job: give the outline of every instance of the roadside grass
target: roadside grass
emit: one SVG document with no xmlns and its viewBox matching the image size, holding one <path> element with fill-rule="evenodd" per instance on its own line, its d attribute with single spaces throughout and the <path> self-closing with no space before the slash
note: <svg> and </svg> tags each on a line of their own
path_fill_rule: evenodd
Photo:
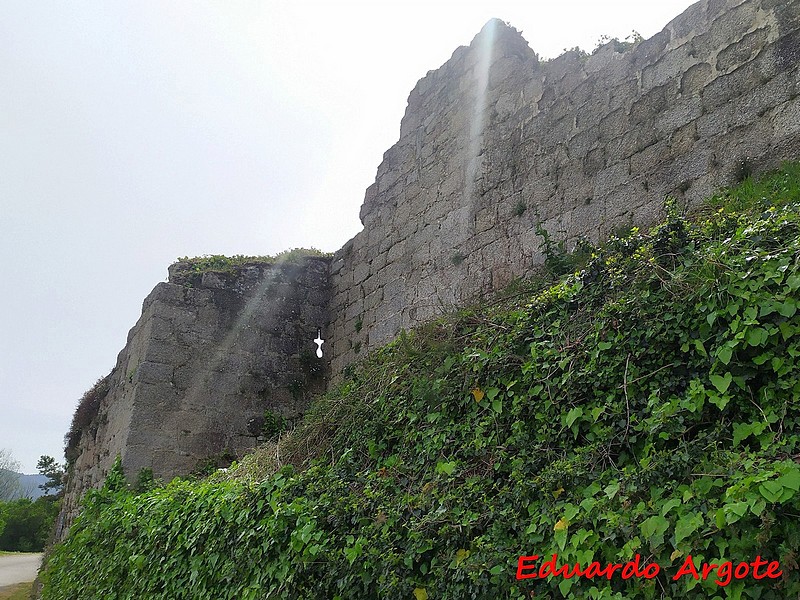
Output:
<svg viewBox="0 0 800 600">
<path fill-rule="evenodd" d="M 33 588 L 33 581 L 0 588 L 0 600 L 28 600 L 31 596 Z"/>
</svg>

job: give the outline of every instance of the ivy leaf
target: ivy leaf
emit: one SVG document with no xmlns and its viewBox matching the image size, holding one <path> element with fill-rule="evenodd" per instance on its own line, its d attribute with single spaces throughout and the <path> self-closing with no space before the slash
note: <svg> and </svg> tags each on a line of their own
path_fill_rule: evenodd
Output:
<svg viewBox="0 0 800 600">
<path fill-rule="evenodd" d="M 716 395 L 712 392 L 709 392 L 708 395 L 709 402 L 717 406 L 721 411 L 726 407 L 730 400 L 730 396 L 726 394 L 721 396 Z"/>
<path fill-rule="evenodd" d="M 627 542 L 623 547 L 619 554 L 620 557 L 631 559 L 632 558 L 636 550 L 638 550 L 642 545 L 641 539 L 637 536 Z M 584 562 L 589 562 L 594 558 L 593 554 L 590 554 L 589 559 Z"/>
<path fill-rule="evenodd" d="M 694 343 L 696 350 L 703 356 L 708 358 L 708 354 L 701 340 L 695 338 Z"/>
<path fill-rule="evenodd" d="M 780 482 L 783 487 L 788 488 L 795 491 L 800 491 L 800 472 L 796 469 L 792 469 L 790 472 L 783 475 L 776 480 Z"/>
<path fill-rule="evenodd" d="M 569 591 L 573 585 L 575 580 L 571 578 L 569 579 L 563 579 L 558 585 L 560 591 L 563 597 L 568 597 Z"/>
<path fill-rule="evenodd" d="M 769 336 L 768 332 L 764 328 L 760 327 L 752 327 L 747 330 L 746 339 L 749 345 L 754 346 L 761 346 L 768 340 Z"/>
<path fill-rule="evenodd" d="M 762 365 L 768 361 L 771 357 L 771 353 L 767 352 L 757 356 L 752 359 L 754 364 L 758 366 Z"/>
<path fill-rule="evenodd" d="M 738 521 L 746 514 L 749 509 L 749 504 L 743 501 L 726 504 L 723 508 L 727 524 L 732 524 Z"/>
<path fill-rule="evenodd" d="M 732 381 L 732 376 L 730 372 L 726 372 L 724 376 L 715 375 L 715 374 L 710 375 L 710 381 L 720 393 L 725 393 L 729 386 Z"/>
<path fill-rule="evenodd" d="M 731 359 L 733 351 L 731 347 L 727 346 L 722 346 L 717 352 L 717 357 L 723 364 L 728 365 Z"/>
<path fill-rule="evenodd" d="M 759 516 L 763 511 L 766 507 L 766 503 L 763 498 L 755 497 L 749 502 L 751 511 L 754 515 Z"/>
<path fill-rule="evenodd" d="M 769 300 L 762 303 L 759 310 L 758 318 L 762 318 L 769 315 L 773 313 L 777 310 L 777 306 L 775 302 L 771 300 Z"/>
<path fill-rule="evenodd" d="M 703 517 L 701 513 L 695 513 L 682 516 L 677 522 L 675 528 L 675 543 L 677 544 L 688 537 L 703 525 Z"/>
<path fill-rule="evenodd" d="M 146 561 L 146 557 L 144 555 L 134 554 L 129 557 L 129 559 L 133 567 L 137 569 L 141 569 L 144 565 Z"/>
<path fill-rule="evenodd" d="M 609 499 L 613 499 L 619 491 L 620 484 L 616 481 L 609 484 L 604 490 L 604 491 Z"/>
<path fill-rule="evenodd" d="M 651 545 L 659 545 L 663 540 L 663 535 L 669 527 L 669 522 L 665 517 L 658 515 L 654 515 L 645 520 L 640 526 L 642 536 L 651 541 Z"/>
<path fill-rule="evenodd" d="M 473 389 L 472 388 L 471 392 L 476 402 L 480 402 L 484 397 L 485 395 L 483 391 L 478 387 L 477 387 Z"/>
<path fill-rule="evenodd" d="M 565 418 L 566 425 L 569 427 L 572 427 L 573 423 L 581 416 L 583 415 L 583 407 L 575 407 L 568 412 Z"/>
<path fill-rule="evenodd" d="M 568 524 L 577 516 L 580 511 L 578 507 L 571 503 L 564 504 L 564 515 L 563 520 L 566 520 Z"/>
<path fill-rule="evenodd" d="M 771 481 L 766 481 L 759 486 L 759 491 L 764 498 L 769 502 L 774 503 L 780 500 L 784 489 L 783 485 L 777 480 L 773 480 Z"/>
<path fill-rule="evenodd" d="M 669 511 L 681 505 L 681 500 L 674 498 L 667 501 L 662 507 L 660 513 L 662 517 L 666 515 Z"/>
<path fill-rule="evenodd" d="M 796 302 L 792 299 L 788 299 L 783 303 L 778 306 L 778 310 L 780 314 L 784 317 L 789 318 L 793 317 L 797 310 Z"/>
<path fill-rule="evenodd" d="M 724 509 L 722 507 L 716 511 L 715 516 L 715 524 L 720 531 L 726 527 L 726 518 Z"/>
<path fill-rule="evenodd" d="M 566 545 L 567 536 L 569 524 L 567 520 L 562 518 L 555 524 L 554 529 L 554 540 L 557 546 L 563 551 Z"/>
<path fill-rule="evenodd" d="M 453 473 L 456 467 L 456 462 L 439 462 L 436 464 L 435 471 L 438 473 L 443 473 L 449 476 Z"/>
<path fill-rule="evenodd" d="M 743 440 L 750 436 L 753 432 L 753 428 L 752 424 L 744 423 L 737 423 L 733 425 L 733 445 L 736 446 Z"/>
</svg>

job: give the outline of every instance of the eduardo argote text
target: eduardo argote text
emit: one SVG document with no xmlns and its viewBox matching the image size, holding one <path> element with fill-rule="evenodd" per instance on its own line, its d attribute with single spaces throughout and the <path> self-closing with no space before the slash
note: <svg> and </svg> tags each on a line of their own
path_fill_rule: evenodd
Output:
<svg viewBox="0 0 800 600">
<path fill-rule="evenodd" d="M 578 563 L 558 566 L 558 554 L 553 554 L 549 559 L 540 561 L 540 555 L 519 556 L 516 576 L 517 580 L 528 579 L 544 579 L 550 577 L 561 577 L 568 580 L 573 577 L 596 578 L 605 578 L 609 580 L 616 576 L 624 580 L 633 578 L 646 579 L 654 579 L 661 571 L 661 567 L 655 563 L 642 563 L 640 555 L 636 554 L 632 560 L 624 563 L 608 563 L 604 565 L 598 562 L 592 562 L 584 567 Z M 687 576 L 701 581 L 713 578 L 717 585 L 726 586 L 733 580 L 739 580 L 749 577 L 756 580 L 779 578 L 783 574 L 777 561 L 767 561 L 759 555 L 752 561 L 735 563 L 731 561 L 703 563 L 696 565 L 691 555 L 687 555 L 686 559 L 671 577 L 674 582 Z"/>
</svg>

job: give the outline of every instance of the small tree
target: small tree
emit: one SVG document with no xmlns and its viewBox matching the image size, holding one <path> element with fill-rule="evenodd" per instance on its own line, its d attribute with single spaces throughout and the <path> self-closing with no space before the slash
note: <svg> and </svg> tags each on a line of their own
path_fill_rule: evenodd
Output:
<svg viewBox="0 0 800 600">
<path fill-rule="evenodd" d="M 37 464 L 37 468 L 40 474 L 47 477 L 47 481 L 39 486 L 46 495 L 60 495 L 62 491 L 63 481 L 65 472 L 63 465 L 57 463 L 52 456 L 42 455 Z"/>
<path fill-rule="evenodd" d="M 117 456 L 108 474 L 103 486 L 103 490 L 111 492 L 117 492 L 127 489 L 127 481 L 124 472 L 120 455 Z"/>
<path fill-rule="evenodd" d="M 18 471 L 20 467 L 20 463 L 14 459 L 11 450 L 0 448 L 0 500 L 11 500 L 20 496 L 21 488 Z"/>
<path fill-rule="evenodd" d="M 0 550 L 10 551 L 37 552 L 42 551 L 52 530 L 55 519 L 58 513 L 60 504 L 55 496 L 45 496 L 33 501 L 27 498 L 22 498 L 2 505 L 2 517 L 6 524 L 0 535 Z"/>
</svg>

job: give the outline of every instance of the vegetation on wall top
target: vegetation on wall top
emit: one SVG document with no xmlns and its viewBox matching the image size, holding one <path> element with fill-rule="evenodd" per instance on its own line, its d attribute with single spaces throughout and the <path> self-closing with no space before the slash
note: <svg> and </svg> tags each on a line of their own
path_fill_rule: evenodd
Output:
<svg viewBox="0 0 800 600">
<path fill-rule="evenodd" d="M 256 256 L 236 255 L 232 256 L 214 255 L 205 255 L 197 257 L 179 257 L 173 267 L 179 267 L 181 271 L 192 273 L 217 272 L 232 272 L 239 268 L 250 265 L 269 264 L 295 263 L 307 257 L 326 257 L 330 255 L 314 248 L 307 249 L 303 248 L 296 248 L 281 252 L 273 256 Z"/>
<path fill-rule="evenodd" d="M 339 387 L 320 399 L 295 430 L 227 472 L 199 482 L 179 481 L 139 494 L 114 486 L 87 494 L 84 509 L 65 542 L 54 549 L 43 574 L 45 598 L 364 598 L 432 600 L 438 598 L 789 598 L 800 594 L 798 513 L 800 503 L 800 166 L 788 165 L 780 172 L 718 195 L 691 220 L 674 213 L 648 233 L 635 230 L 594 250 L 583 268 L 542 285 L 540 281 L 493 305 L 465 310 L 401 336 L 387 347 L 368 356 Z M 519 557 L 524 555 L 582 568 L 635 561 L 660 567 L 654 576 L 546 576 L 517 580 Z M 780 576 L 758 578 L 724 566 L 762 560 L 779 562 Z M 676 575 L 683 567 L 717 564 L 704 579 Z"/>
<path fill-rule="evenodd" d="M 65 457 L 68 464 L 72 464 L 78 457 L 78 447 L 82 433 L 90 427 L 98 414 L 102 400 L 106 397 L 110 390 L 111 373 L 96 382 L 82 397 L 74 413 L 69 430 L 65 436 Z"/>
</svg>

